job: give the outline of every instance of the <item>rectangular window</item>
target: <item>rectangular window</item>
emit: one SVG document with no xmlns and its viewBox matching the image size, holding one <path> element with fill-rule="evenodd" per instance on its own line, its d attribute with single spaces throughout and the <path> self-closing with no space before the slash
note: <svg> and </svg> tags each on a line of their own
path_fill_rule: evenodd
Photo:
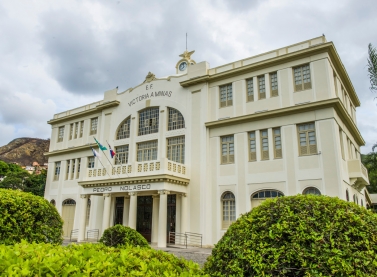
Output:
<svg viewBox="0 0 377 277">
<path fill-rule="evenodd" d="M 157 150 L 158 146 L 157 144 L 157 140 L 153 141 L 151 141 L 140 143 L 137 144 L 137 161 L 140 162 L 153 160 L 157 160 Z"/>
<path fill-rule="evenodd" d="M 88 160 L 88 168 L 94 168 L 95 166 L 95 157 L 89 157 Z"/>
<path fill-rule="evenodd" d="M 269 153 L 268 136 L 268 130 L 266 129 L 260 131 L 261 143 L 261 159 L 264 160 L 268 160 L 269 158 Z"/>
<path fill-rule="evenodd" d="M 77 170 L 76 177 L 78 179 L 80 175 L 81 162 L 81 158 L 78 158 L 77 166 Z"/>
<path fill-rule="evenodd" d="M 254 87 L 253 78 L 251 78 L 246 81 L 247 83 L 247 101 L 250 102 L 254 101 Z"/>
<path fill-rule="evenodd" d="M 75 129 L 74 138 L 77 139 L 78 137 L 79 126 L 79 122 L 76 122 L 75 125 Z"/>
<path fill-rule="evenodd" d="M 167 159 L 175 162 L 184 164 L 185 152 L 185 139 L 186 138 L 184 136 L 176 137 L 166 139 L 168 143 L 167 148 Z"/>
<path fill-rule="evenodd" d="M 304 124 L 298 125 L 299 145 L 300 143 L 299 151 L 301 156 L 306 155 L 317 154 L 316 136 L 315 133 L 315 124 L 313 123 L 308 123 Z"/>
<path fill-rule="evenodd" d="M 341 129 L 339 129 L 340 144 L 341 150 L 341 155 L 343 160 L 345 159 L 344 152 L 344 148 L 343 137 L 343 133 Z"/>
<path fill-rule="evenodd" d="M 55 163 L 54 179 L 52 180 L 56 181 L 59 180 L 60 173 L 61 163 L 62 162 L 55 162 Z"/>
<path fill-rule="evenodd" d="M 84 121 L 81 121 L 80 126 L 80 139 L 83 135 L 84 127 Z"/>
<path fill-rule="evenodd" d="M 271 93 L 271 97 L 275 97 L 278 96 L 278 85 L 277 72 L 273 72 L 275 73 L 270 73 L 270 81 Z"/>
<path fill-rule="evenodd" d="M 256 161 L 257 157 L 256 156 L 256 142 L 255 131 L 249 133 L 249 160 L 252 161 Z"/>
<path fill-rule="evenodd" d="M 261 99 L 265 99 L 266 97 L 265 80 L 265 76 L 263 75 L 264 76 L 259 76 L 258 79 L 258 96 L 259 94 L 258 98 Z"/>
<path fill-rule="evenodd" d="M 281 132 L 280 128 L 275 128 L 273 129 L 274 145 L 274 156 L 276 159 L 281 158 L 282 158 L 282 151 L 281 136 Z"/>
<path fill-rule="evenodd" d="M 62 142 L 64 137 L 64 126 L 60 126 L 62 127 L 59 127 L 58 132 L 58 138 L 57 142 Z"/>
<path fill-rule="evenodd" d="M 73 136 L 74 128 L 74 124 L 70 124 L 70 129 L 69 140 L 72 140 Z"/>
<path fill-rule="evenodd" d="M 70 168 L 70 160 L 67 160 L 67 166 L 65 179 L 67 180 L 69 176 Z"/>
<path fill-rule="evenodd" d="M 128 162 L 129 149 L 129 145 L 125 145 L 123 146 L 119 146 L 115 148 L 116 155 L 115 158 L 115 163 L 116 165 L 123 164 L 127 164 Z"/>
<path fill-rule="evenodd" d="M 75 167 L 75 159 L 73 159 L 72 162 L 71 175 L 70 179 L 74 179 Z"/>
<path fill-rule="evenodd" d="M 233 102 L 232 89 L 232 84 L 228 84 L 226 85 L 220 86 L 220 107 L 232 106 Z"/>
<path fill-rule="evenodd" d="M 234 163 L 234 136 L 232 135 L 230 136 L 221 137 L 221 156 L 222 154 L 221 162 L 222 164 L 233 163 Z"/>
<path fill-rule="evenodd" d="M 308 89 L 311 89 L 311 84 L 310 67 L 308 63 L 307 65 L 303 65 L 298 67 L 296 67 L 293 69 L 294 73 L 294 78 L 295 90 L 296 92 Z"/>
<path fill-rule="evenodd" d="M 97 134 L 98 120 L 98 118 L 92 118 L 91 120 L 90 131 L 90 135 L 92 135 Z"/>
<path fill-rule="evenodd" d="M 155 108 L 149 108 L 139 112 L 139 130 L 138 135 L 145 135 L 158 132 L 159 124 L 159 108 L 157 107 Z"/>
</svg>

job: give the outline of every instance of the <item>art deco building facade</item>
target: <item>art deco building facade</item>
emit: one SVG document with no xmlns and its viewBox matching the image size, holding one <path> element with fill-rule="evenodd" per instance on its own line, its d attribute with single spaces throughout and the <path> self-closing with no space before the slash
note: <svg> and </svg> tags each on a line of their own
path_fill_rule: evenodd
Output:
<svg viewBox="0 0 377 277">
<path fill-rule="evenodd" d="M 106 91 L 101 101 L 54 115 L 49 123 L 52 127 L 50 151 L 46 154 L 50 159 L 45 198 L 54 203 L 64 219 L 64 233 L 68 237 L 72 230 L 78 229 L 78 239 L 83 240 L 88 230 L 98 229 L 100 234 L 108 227 L 118 223 L 135 228 L 150 241 L 161 246 L 166 246 L 168 232 L 203 234 L 203 245 L 212 245 L 218 241 L 232 222 L 241 214 L 247 212 L 268 198 L 309 193 L 333 196 L 365 206 L 365 187 L 368 183 L 368 175 L 360 160 L 360 146 L 365 144 L 356 124 L 356 109 L 360 103 L 354 88 L 333 44 L 320 37 L 211 69 L 206 61 L 198 63 L 191 59 L 192 52 L 185 51 L 176 65 L 176 73 L 166 78 L 157 78 L 150 72 L 143 83 L 120 93 L 116 90 Z M 92 137 L 108 148 L 107 141 L 117 154 L 112 160 L 106 150 L 99 159 L 94 157 L 90 145 L 101 154 Z"/>
</svg>

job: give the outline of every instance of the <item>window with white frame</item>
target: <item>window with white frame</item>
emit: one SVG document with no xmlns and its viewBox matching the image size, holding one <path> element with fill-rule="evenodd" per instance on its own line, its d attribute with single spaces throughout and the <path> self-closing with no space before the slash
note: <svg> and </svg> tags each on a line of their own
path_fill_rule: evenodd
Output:
<svg viewBox="0 0 377 277">
<path fill-rule="evenodd" d="M 131 117 L 128 117 L 121 123 L 119 129 L 118 127 L 117 137 L 116 139 L 118 140 L 128 138 L 130 137 L 130 131 Z"/>
<path fill-rule="evenodd" d="M 80 175 L 81 163 L 81 158 L 78 158 L 77 168 L 76 179 L 78 179 Z"/>
<path fill-rule="evenodd" d="M 249 132 L 249 161 L 256 161 L 257 158 L 256 153 L 256 138 L 255 131 L 251 132 Z"/>
<path fill-rule="evenodd" d="M 223 164 L 234 163 L 234 137 L 232 134 L 231 136 L 227 136 L 221 137 L 221 163 Z"/>
<path fill-rule="evenodd" d="M 57 142 L 62 142 L 64 137 L 64 126 L 62 126 L 58 128 L 58 138 Z"/>
<path fill-rule="evenodd" d="M 74 124 L 73 123 L 71 124 L 70 125 L 69 141 L 70 140 L 74 139 L 73 138 L 74 128 Z"/>
<path fill-rule="evenodd" d="M 75 125 L 75 129 L 74 138 L 77 139 L 78 138 L 79 128 L 79 122 L 76 122 Z"/>
<path fill-rule="evenodd" d="M 84 127 L 84 121 L 81 121 L 80 126 L 80 139 L 83 135 Z"/>
<path fill-rule="evenodd" d="M 269 152 L 268 135 L 268 130 L 266 129 L 260 131 L 261 145 L 261 159 L 264 160 L 268 160 L 269 158 Z"/>
<path fill-rule="evenodd" d="M 232 106 L 233 102 L 232 84 L 226 84 L 228 85 L 223 85 L 219 87 L 220 91 L 220 107 Z"/>
<path fill-rule="evenodd" d="M 115 157 L 115 164 L 117 165 L 122 164 L 126 164 L 128 163 L 129 149 L 129 145 L 125 145 L 121 146 L 115 147 L 116 156 Z"/>
<path fill-rule="evenodd" d="M 67 180 L 69 178 L 69 174 L 70 170 L 71 162 L 70 160 L 67 160 L 66 163 L 67 164 L 66 173 L 65 179 Z"/>
<path fill-rule="evenodd" d="M 139 112 L 139 128 L 138 135 L 145 135 L 158 132 L 159 124 L 159 110 L 158 106 L 153 108 L 149 108 Z"/>
<path fill-rule="evenodd" d="M 320 191 L 317 188 L 313 187 L 309 187 L 307 188 L 303 191 L 303 195 L 321 195 Z"/>
<path fill-rule="evenodd" d="M 314 121 L 313 123 L 309 123 L 303 124 L 298 125 L 299 145 L 299 152 L 301 156 L 306 155 L 317 154 L 317 147 L 315 130 L 315 126 Z"/>
<path fill-rule="evenodd" d="M 168 160 L 170 160 L 175 162 L 184 164 L 185 152 L 185 136 L 181 136 L 177 137 L 167 138 L 167 156 Z"/>
<path fill-rule="evenodd" d="M 93 118 L 91 119 L 90 130 L 90 135 L 92 135 L 97 134 L 98 122 L 98 118 Z"/>
<path fill-rule="evenodd" d="M 258 76 L 258 96 L 259 94 L 258 98 L 261 99 L 265 99 L 266 97 L 266 92 L 265 81 L 265 77 L 263 74 L 262 76 Z"/>
<path fill-rule="evenodd" d="M 227 229 L 236 219 L 236 213 L 235 198 L 234 194 L 230 192 L 227 192 L 222 195 L 221 199 L 222 205 L 222 229 Z"/>
<path fill-rule="evenodd" d="M 294 76 L 294 80 L 295 90 L 296 92 L 308 89 L 311 89 L 311 81 L 310 68 L 309 64 L 305 64 L 307 65 L 304 65 L 293 68 Z"/>
<path fill-rule="evenodd" d="M 95 157 L 88 157 L 88 168 L 94 168 L 95 166 Z"/>
<path fill-rule="evenodd" d="M 278 83 L 277 72 L 273 72 L 275 73 L 270 73 L 270 81 L 271 93 L 271 97 L 275 97 L 278 96 Z"/>
<path fill-rule="evenodd" d="M 280 128 L 273 128 L 273 132 L 274 144 L 274 156 L 277 160 L 277 158 L 282 158 L 282 149 L 281 136 L 281 132 Z"/>
<path fill-rule="evenodd" d="M 173 130 L 185 128 L 185 122 L 182 114 L 177 110 L 173 108 L 168 108 L 168 131 Z"/>
<path fill-rule="evenodd" d="M 246 80 L 247 88 L 247 101 L 250 102 L 254 101 L 254 85 L 253 78 L 251 78 Z"/>
<path fill-rule="evenodd" d="M 55 166 L 54 177 L 54 181 L 60 180 L 59 179 L 61 166 L 61 162 L 55 162 Z"/>
<path fill-rule="evenodd" d="M 157 150 L 158 146 L 157 144 L 157 140 L 153 140 L 155 141 L 150 141 L 139 143 L 137 145 L 137 161 L 140 162 L 154 160 L 158 159 L 157 158 Z"/>
</svg>

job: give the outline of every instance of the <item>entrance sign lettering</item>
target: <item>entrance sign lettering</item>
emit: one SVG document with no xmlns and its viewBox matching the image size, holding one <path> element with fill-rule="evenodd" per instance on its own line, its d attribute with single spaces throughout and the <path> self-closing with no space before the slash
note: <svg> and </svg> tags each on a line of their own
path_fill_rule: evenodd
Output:
<svg viewBox="0 0 377 277">
<path fill-rule="evenodd" d="M 151 188 L 151 184 L 145 184 L 141 185 L 128 185 L 112 187 L 113 186 L 103 187 L 96 187 L 91 190 L 96 193 L 115 192 L 134 191 L 150 190 Z"/>
<path fill-rule="evenodd" d="M 120 187 L 120 191 L 130 191 L 141 190 L 150 189 L 151 187 L 151 185 L 149 184 L 145 185 L 130 185 L 122 186 Z"/>
<path fill-rule="evenodd" d="M 156 92 L 146 93 L 135 98 L 128 103 L 129 106 L 131 106 L 137 103 L 138 102 L 142 102 L 140 101 L 146 100 L 153 97 L 171 97 L 172 93 L 172 91 L 154 91 Z"/>
</svg>

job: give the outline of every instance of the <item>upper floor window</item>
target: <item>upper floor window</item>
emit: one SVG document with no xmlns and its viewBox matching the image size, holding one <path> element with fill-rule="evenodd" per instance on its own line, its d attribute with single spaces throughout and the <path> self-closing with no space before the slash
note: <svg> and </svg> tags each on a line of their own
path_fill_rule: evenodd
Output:
<svg viewBox="0 0 377 277">
<path fill-rule="evenodd" d="M 221 137 L 221 157 L 222 155 L 221 162 L 222 164 L 233 163 L 234 163 L 234 136 L 232 135 L 230 136 Z"/>
<path fill-rule="evenodd" d="M 70 124 L 70 129 L 69 140 L 72 140 L 73 138 L 74 128 L 74 124 L 72 124 L 74 123 Z"/>
<path fill-rule="evenodd" d="M 278 95 L 278 85 L 277 72 L 273 72 L 275 73 L 270 73 L 270 81 L 271 93 L 271 97 L 279 96 Z"/>
<path fill-rule="evenodd" d="M 75 130 L 74 137 L 75 139 L 78 138 L 79 128 L 79 122 L 76 122 L 75 125 Z"/>
<path fill-rule="evenodd" d="M 97 134 L 98 120 L 98 118 L 92 118 L 91 120 L 90 131 L 90 135 L 92 135 Z"/>
<path fill-rule="evenodd" d="M 343 133 L 341 129 L 339 129 L 340 144 L 341 150 L 341 155 L 343 160 L 345 159 L 344 150 L 343 135 Z"/>
<path fill-rule="evenodd" d="M 185 122 L 183 117 L 181 113 L 177 110 L 172 108 L 168 108 L 168 131 L 173 130 L 185 128 Z"/>
<path fill-rule="evenodd" d="M 66 164 L 67 166 L 66 170 L 66 174 L 65 179 L 67 180 L 68 179 L 70 170 L 71 162 L 70 160 L 67 160 Z"/>
<path fill-rule="evenodd" d="M 233 102 L 232 89 L 232 84 L 226 84 L 228 85 L 224 85 L 220 86 L 220 107 L 231 106 L 232 106 Z"/>
<path fill-rule="evenodd" d="M 253 78 L 251 78 L 246 81 L 247 83 L 247 101 L 251 102 L 254 101 L 254 85 Z"/>
<path fill-rule="evenodd" d="M 184 164 L 185 150 L 185 136 L 181 136 L 179 137 L 168 138 L 167 143 L 168 141 L 167 152 L 167 156 L 168 160 Z"/>
<path fill-rule="evenodd" d="M 280 128 L 275 128 L 273 129 L 274 145 L 274 154 L 275 158 L 282 158 L 282 151 L 281 136 L 281 132 Z"/>
<path fill-rule="evenodd" d="M 261 158 L 263 160 L 268 160 L 269 158 L 269 153 L 268 136 L 268 130 L 266 129 L 260 131 L 261 143 L 261 149 L 262 153 Z"/>
<path fill-rule="evenodd" d="M 57 142 L 62 142 L 64 137 L 64 126 L 60 126 L 62 127 L 59 127 L 58 132 L 58 138 Z"/>
<path fill-rule="evenodd" d="M 308 89 L 311 89 L 311 83 L 310 68 L 309 64 L 305 65 L 304 65 L 296 67 L 293 69 L 294 73 L 295 91 L 300 91 Z"/>
<path fill-rule="evenodd" d="M 271 198 L 280 197 L 284 196 L 284 194 L 278 191 L 274 190 L 264 190 L 257 192 L 253 194 L 251 198 L 254 199 L 264 199 Z"/>
<path fill-rule="evenodd" d="M 299 148 L 300 155 L 305 155 L 316 154 L 317 152 L 317 148 L 315 130 L 315 124 L 313 123 L 308 123 L 304 124 L 298 125 L 298 131 L 300 147 Z"/>
<path fill-rule="evenodd" d="M 53 179 L 54 181 L 59 180 L 61 166 L 61 162 L 55 162 L 55 168 L 54 175 L 54 179 Z"/>
<path fill-rule="evenodd" d="M 140 162 L 152 160 L 156 160 L 157 158 L 157 140 L 153 141 L 149 141 L 140 143 L 137 144 L 137 161 Z"/>
<path fill-rule="evenodd" d="M 313 187 L 309 187 L 307 188 L 303 191 L 303 195 L 321 195 L 320 191 L 317 188 Z"/>
<path fill-rule="evenodd" d="M 222 203 L 222 229 L 227 229 L 236 219 L 235 199 L 235 198 L 234 194 L 230 192 L 225 192 L 227 193 L 224 193 L 221 199 Z"/>
<path fill-rule="evenodd" d="M 252 161 L 256 161 L 257 157 L 256 156 L 256 142 L 255 131 L 249 133 L 249 160 Z"/>
<path fill-rule="evenodd" d="M 81 166 L 81 158 L 78 158 L 77 171 L 76 175 L 76 179 L 79 178 Z"/>
<path fill-rule="evenodd" d="M 80 124 L 80 139 L 83 135 L 84 127 L 84 121 L 81 121 Z"/>
<path fill-rule="evenodd" d="M 130 137 L 130 129 L 131 117 L 128 117 L 121 123 L 119 128 L 118 129 L 117 136 L 116 140 L 128 138 Z"/>
<path fill-rule="evenodd" d="M 261 99 L 265 99 L 266 97 L 265 79 L 265 76 L 263 75 L 258 77 L 258 91 L 259 97 L 257 98 Z"/>
<path fill-rule="evenodd" d="M 159 122 L 159 109 L 160 108 L 157 107 L 153 108 L 149 108 L 139 112 L 139 128 L 138 135 L 144 135 L 158 132 Z"/>
<path fill-rule="evenodd" d="M 88 160 L 88 168 L 94 168 L 95 164 L 95 157 L 89 157 Z"/>
<path fill-rule="evenodd" d="M 128 163 L 129 149 L 129 145 L 123 145 L 125 146 L 120 146 L 115 148 L 116 155 L 115 162 L 116 165 L 120 164 L 124 164 Z"/>
</svg>

